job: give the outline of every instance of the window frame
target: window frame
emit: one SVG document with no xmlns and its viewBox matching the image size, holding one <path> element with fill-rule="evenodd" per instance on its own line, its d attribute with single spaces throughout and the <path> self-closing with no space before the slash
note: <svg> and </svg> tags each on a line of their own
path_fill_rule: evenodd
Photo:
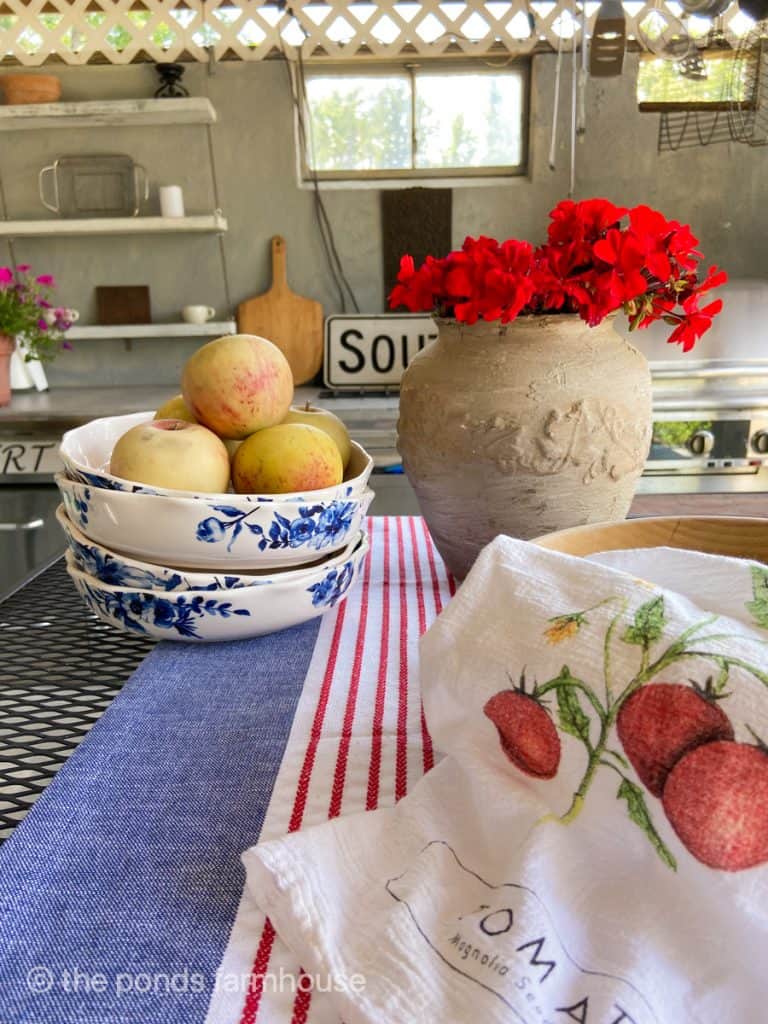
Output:
<svg viewBox="0 0 768 1024">
<path fill-rule="evenodd" d="M 479 167 L 442 167 L 323 171 L 310 169 L 307 149 L 301 149 L 299 162 L 302 184 L 334 182 L 338 183 L 418 181 L 444 181 L 452 179 L 508 179 L 528 176 L 529 166 L 532 62 L 529 55 L 514 58 L 502 67 L 495 67 L 484 60 L 449 59 L 376 61 L 375 65 L 360 62 L 309 64 L 305 66 L 305 78 L 358 77 L 390 76 L 395 72 L 404 72 L 410 79 L 411 101 L 411 155 L 413 160 L 416 153 L 415 107 L 416 101 L 415 81 L 419 71 L 442 72 L 450 71 L 462 75 L 483 73 L 496 74 L 513 71 L 519 74 L 522 86 L 521 123 L 521 161 L 515 165 L 491 165 Z M 311 116 L 307 103 L 304 110 L 308 144 L 311 144 Z"/>
<path fill-rule="evenodd" d="M 756 109 L 758 97 L 755 91 L 752 96 L 742 101 L 720 100 L 681 100 L 677 101 L 643 100 L 637 99 L 637 110 L 642 113 L 703 112 L 726 112 L 735 110 L 748 111 Z M 717 49 L 700 52 L 703 60 L 714 59 L 736 60 L 739 56 L 736 50 Z M 649 63 L 658 59 L 654 54 L 644 53 L 640 59 L 640 64 Z M 639 70 L 636 85 L 636 97 L 639 81 Z"/>
</svg>

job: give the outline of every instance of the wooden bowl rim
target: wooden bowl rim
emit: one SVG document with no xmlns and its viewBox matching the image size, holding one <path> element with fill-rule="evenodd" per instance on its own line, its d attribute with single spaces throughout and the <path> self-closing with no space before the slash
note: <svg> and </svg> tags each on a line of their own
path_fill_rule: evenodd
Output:
<svg viewBox="0 0 768 1024">
<path fill-rule="evenodd" d="M 541 547 L 580 557 L 601 551 L 661 547 L 670 547 L 768 562 L 768 517 L 702 516 L 665 516 L 661 517 L 640 517 L 619 522 L 587 524 L 538 536 L 530 541 Z"/>
</svg>

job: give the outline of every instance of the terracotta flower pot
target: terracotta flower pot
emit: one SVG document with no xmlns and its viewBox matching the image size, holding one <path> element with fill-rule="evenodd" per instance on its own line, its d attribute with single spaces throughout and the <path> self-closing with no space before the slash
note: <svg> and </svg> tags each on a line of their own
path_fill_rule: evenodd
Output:
<svg viewBox="0 0 768 1024">
<path fill-rule="evenodd" d="M 401 382 L 398 446 L 405 470 L 437 546 L 449 570 L 458 578 L 464 578 L 481 548 L 500 533 L 526 539 L 580 524 L 624 519 L 649 450 L 652 420 L 650 372 L 645 358 L 616 332 L 610 319 L 591 329 L 575 315 L 522 317 L 508 325 L 484 322 L 469 326 L 451 320 L 439 321 L 439 339 L 413 359 Z"/>
<path fill-rule="evenodd" d="M 15 339 L 0 333 L 0 406 L 4 406 L 9 404 L 11 400 L 10 377 L 10 364 L 11 356 L 15 348 Z"/>
</svg>

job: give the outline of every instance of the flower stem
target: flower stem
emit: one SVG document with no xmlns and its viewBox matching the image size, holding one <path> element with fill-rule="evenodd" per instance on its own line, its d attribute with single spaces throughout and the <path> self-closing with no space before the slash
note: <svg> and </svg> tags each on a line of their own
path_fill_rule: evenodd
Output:
<svg viewBox="0 0 768 1024">
<path fill-rule="evenodd" d="M 583 807 L 587 791 L 590 787 L 595 773 L 601 762 L 608 736 L 609 723 L 604 721 L 601 726 L 600 736 L 597 744 L 589 756 L 587 767 L 578 788 L 574 793 L 570 807 L 559 820 L 563 824 L 567 824 L 574 820 L 580 813 Z"/>
<path fill-rule="evenodd" d="M 601 722 L 600 737 L 590 753 L 586 769 L 569 808 L 559 820 L 563 823 L 573 821 L 580 812 L 597 768 L 602 761 L 610 731 L 625 700 L 641 686 L 663 669 L 674 662 L 694 657 L 721 659 L 729 664 L 743 668 L 768 686 L 768 675 L 742 659 L 707 651 L 687 650 L 684 645 L 697 632 L 714 621 L 715 616 L 689 628 L 653 662 L 648 664 L 648 652 L 644 651 L 640 670 L 628 684 L 616 700 L 606 711 L 598 710 Z M 598 709 L 599 705 L 587 685 L 576 682 L 561 685 L 577 685 Z"/>
<path fill-rule="evenodd" d="M 768 674 L 760 670 L 744 660 L 719 653 L 695 650 L 691 650 L 684 653 L 684 657 L 699 657 L 704 658 L 717 659 L 731 666 L 736 666 L 742 668 L 748 672 L 761 682 L 768 686 Z"/>
<path fill-rule="evenodd" d="M 612 697 L 610 681 L 611 654 L 610 647 L 615 627 L 626 612 L 628 601 L 624 597 L 620 609 L 612 620 L 606 632 L 604 643 L 604 677 L 605 697 L 606 707 L 610 708 L 612 701 Z"/>
</svg>

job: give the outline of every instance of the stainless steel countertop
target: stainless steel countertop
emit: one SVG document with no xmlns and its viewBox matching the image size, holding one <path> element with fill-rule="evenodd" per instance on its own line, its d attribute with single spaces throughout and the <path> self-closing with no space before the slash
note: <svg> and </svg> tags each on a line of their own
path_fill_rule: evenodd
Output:
<svg viewBox="0 0 768 1024">
<path fill-rule="evenodd" d="M 120 388 L 116 387 L 54 387 L 47 391 L 14 391 L 10 405 L 0 408 L 0 433 L 7 427 L 42 425 L 50 428 L 59 427 L 67 429 L 98 417 L 119 415 L 157 408 L 172 396 L 171 388 L 141 387 Z M 296 392 L 296 403 L 316 397 L 318 388 L 299 388 Z"/>
<path fill-rule="evenodd" d="M 672 371 L 666 363 L 652 363 L 654 418 L 685 418 L 686 413 L 695 414 L 728 410 L 735 414 L 740 412 L 765 415 L 768 404 L 768 359 L 736 362 L 720 360 L 707 363 L 693 362 L 686 368 L 676 364 Z M 55 387 L 48 391 L 18 391 L 13 393 L 11 404 L 0 409 L 0 433 L 16 426 L 33 427 L 36 423 L 63 430 L 102 416 L 117 415 L 156 408 L 172 395 L 170 387 L 86 387 Z M 308 400 L 331 407 L 347 420 L 366 422 L 377 419 L 392 420 L 392 428 L 397 415 L 398 395 L 362 395 L 358 393 L 337 394 L 330 397 L 320 397 L 320 387 L 304 386 L 296 390 L 295 405 Z"/>
<path fill-rule="evenodd" d="M 125 414 L 160 406 L 169 396 L 167 388 L 70 388 L 58 387 L 44 392 L 31 391 L 17 391 L 13 393 L 10 405 L 0 408 L 0 429 L 6 426 L 15 425 L 66 423 L 74 425 L 100 416 Z"/>
</svg>

